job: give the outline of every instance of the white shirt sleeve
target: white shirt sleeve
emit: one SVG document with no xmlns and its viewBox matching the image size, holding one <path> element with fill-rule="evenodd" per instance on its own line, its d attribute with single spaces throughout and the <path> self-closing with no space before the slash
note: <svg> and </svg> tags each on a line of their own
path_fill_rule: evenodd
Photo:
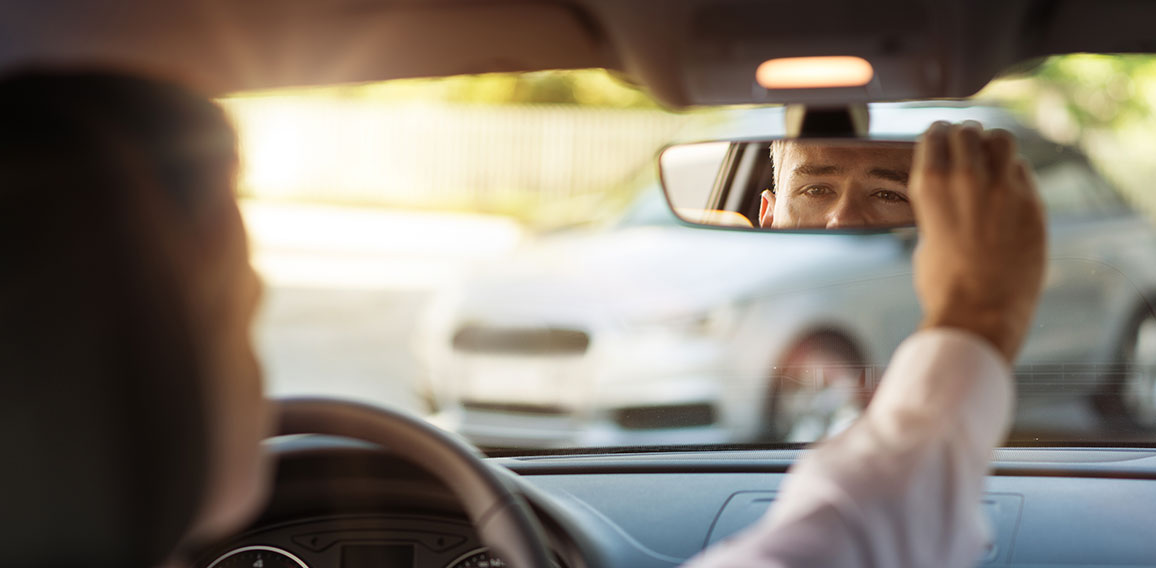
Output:
<svg viewBox="0 0 1156 568">
<path fill-rule="evenodd" d="M 819 566 L 832 567 L 886 566 L 891 567 L 971 567 L 981 558 L 989 532 L 979 506 L 992 449 L 1005 438 L 1012 419 L 1014 392 L 1009 366 L 989 343 L 965 331 L 933 328 L 914 334 L 897 349 L 874 397 L 863 416 L 846 431 L 818 445 L 791 469 L 771 510 L 759 522 L 733 538 L 708 549 L 690 561 L 692 568 L 787 567 Z"/>
</svg>

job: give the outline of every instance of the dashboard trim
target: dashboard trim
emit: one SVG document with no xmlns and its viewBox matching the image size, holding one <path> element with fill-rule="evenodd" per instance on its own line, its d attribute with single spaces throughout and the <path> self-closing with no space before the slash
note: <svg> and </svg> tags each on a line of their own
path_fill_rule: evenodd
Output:
<svg viewBox="0 0 1156 568">
<path fill-rule="evenodd" d="M 809 451 L 792 449 L 713 452 L 691 452 L 596 455 L 537 456 L 490 458 L 491 462 L 524 476 L 545 475 L 621 474 L 701 473 L 786 473 L 795 462 Z M 996 450 L 990 475 L 1013 477 L 1051 477 L 1156 479 L 1156 451 L 1145 448 L 1110 448 L 1096 449 L 1063 447 L 1059 448 L 1005 448 Z"/>
</svg>

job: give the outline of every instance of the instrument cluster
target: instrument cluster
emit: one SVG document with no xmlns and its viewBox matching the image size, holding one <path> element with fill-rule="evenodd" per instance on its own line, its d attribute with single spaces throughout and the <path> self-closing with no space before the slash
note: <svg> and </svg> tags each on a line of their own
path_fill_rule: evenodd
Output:
<svg viewBox="0 0 1156 568">
<path fill-rule="evenodd" d="M 478 541 L 470 524 L 463 520 L 437 518 L 424 516 L 342 516 L 317 518 L 265 527 L 248 533 L 220 548 L 206 553 L 197 566 L 201 568 L 502 568 L 506 565 Z"/>
</svg>

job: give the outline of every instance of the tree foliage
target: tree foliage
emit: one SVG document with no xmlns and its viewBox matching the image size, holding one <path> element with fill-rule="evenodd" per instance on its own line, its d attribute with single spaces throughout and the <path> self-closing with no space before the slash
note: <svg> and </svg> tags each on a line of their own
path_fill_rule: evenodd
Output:
<svg viewBox="0 0 1156 568">
<path fill-rule="evenodd" d="M 1071 127 L 1065 134 L 1078 138 L 1083 131 L 1120 130 L 1151 121 L 1156 98 L 1156 57 L 1145 55 L 1113 55 L 1076 54 L 1049 58 L 1028 71 L 995 81 L 980 95 L 994 98 L 1042 122 L 1046 119 L 1059 119 Z M 1050 125 L 1040 124 L 1046 130 Z"/>
<path fill-rule="evenodd" d="M 1047 137 L 1060 143 L 1078 145 L 1089 155 L 1104 174 L 1117 183 L 1131 199 L 1145 209 L 1156 213 L 1156 194 L 1149 185 L 1156 173 L 1156 163 L 1151 160 L 1156 148 L 1156 57 L 1148 55 L 1120 55 L 1074 54 L 1047 58 L 1029 69 L 996 80 L 980 93 L 979 98 L 993 100 L 1010 108 Z"/>
</svg>

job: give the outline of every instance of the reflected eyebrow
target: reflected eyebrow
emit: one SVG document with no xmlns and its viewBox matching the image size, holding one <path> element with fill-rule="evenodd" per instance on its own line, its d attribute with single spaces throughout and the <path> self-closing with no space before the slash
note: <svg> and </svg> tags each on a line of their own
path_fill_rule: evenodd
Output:
<svg viewBox="0 0 1156 568">
<path fill-rule="evenodd" d="M 909 175 L 906 171 L 886 169 L 873 169 L 868 172 L 870 176 L 892 181 L 906 185 L 908 182 Z"/>
<path fill-rule="evenodd" d="M 844 171 L 841 167 L 833 165 L 822 165 L 804 164 L 794 168 L 794 173 L 800 175 L 829 175 L 842 173 Z"/>
</svg>

